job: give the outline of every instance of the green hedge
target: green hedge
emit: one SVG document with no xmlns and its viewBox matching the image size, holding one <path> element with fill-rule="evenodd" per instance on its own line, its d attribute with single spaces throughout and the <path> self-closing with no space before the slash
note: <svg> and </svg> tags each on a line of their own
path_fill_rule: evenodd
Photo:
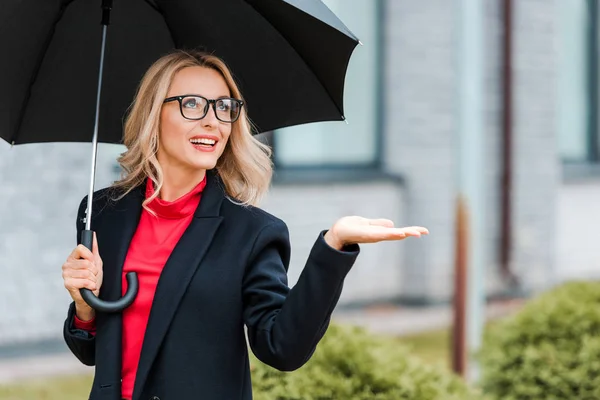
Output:
<svg viewBox="0 0 600 400">
<path fill-rule="evenodd" d="M 362 329 L 332 324 L 311 359 L 306 365 L 294 372 L 281 372 L 269 367 L 252 357 L 251 366 L 255 400 L 400 400 L 404 399 L 419 400 L 466 400 L 479 398 L 465 386 L 459 378 L 439 367 L 427 365 L 415 358 L 396 340 L 374 336 Z"/>
<path fill-rule="evenodd" d="M 520 312 L 491 328 L 484 339 L 480 358 L 482 369 L 482 378 L 481 382 L 484 392 L 502 400 L 555 399 L 600 399 L 600 282 L 570 282 L 545 293 L 530 301 Z"/>
</svg>

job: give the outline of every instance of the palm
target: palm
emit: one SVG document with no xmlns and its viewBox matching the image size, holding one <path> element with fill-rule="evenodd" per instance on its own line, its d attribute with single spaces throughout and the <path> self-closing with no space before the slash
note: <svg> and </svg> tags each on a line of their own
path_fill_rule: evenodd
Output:
<svg viewBox="0 0 600 400">
<path fill-rule="evenodd" d="M 385 219 L 369 219 L 357 216 L 350 216 L 342 218 L 336 222 L 331 230 L 332 233 L 339 242 L 344 244 L 365 243 L 374 243 L 382 241 L 401 240 L 411 236 L 419 237 L 424 234 L 428 234 L 428 229 L 417 226 L 399 228 L 395 228 L 392 221 Z"/>
</svg>

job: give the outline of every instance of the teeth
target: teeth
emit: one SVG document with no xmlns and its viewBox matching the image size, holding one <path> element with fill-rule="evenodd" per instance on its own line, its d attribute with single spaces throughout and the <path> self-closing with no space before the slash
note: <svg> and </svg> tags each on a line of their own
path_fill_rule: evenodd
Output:
<svg viewBox="0 0 600 400">
<path fill-rule="evenodd" d="M 196 144 L 213 145 L 217 142 L 216 141 L 211 139 L 205 138 L 201 138 L 197 139 L 190 139 L 190 141 L 192 144 Z"/>
</svg>

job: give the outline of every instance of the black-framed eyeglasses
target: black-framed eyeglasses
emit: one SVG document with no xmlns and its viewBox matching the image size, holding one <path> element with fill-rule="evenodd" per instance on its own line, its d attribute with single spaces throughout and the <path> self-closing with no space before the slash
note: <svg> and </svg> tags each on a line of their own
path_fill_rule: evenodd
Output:
<svg viewBox="0 0 600 400">
<path fill-rule="evenodd" d="M 199 95 L 190 95 L 185 95 L 166 98 L 163 103 L 178 101 L 179 103 L 181 115 L 188 120 L 199 120 L 205 118 L 211 105 L 218 120 L 228 123 L 233 123 L 239 118 L 244 103 L 240 100 L 232 98 L 223 98 L 211 100 Z"/>
</svg>

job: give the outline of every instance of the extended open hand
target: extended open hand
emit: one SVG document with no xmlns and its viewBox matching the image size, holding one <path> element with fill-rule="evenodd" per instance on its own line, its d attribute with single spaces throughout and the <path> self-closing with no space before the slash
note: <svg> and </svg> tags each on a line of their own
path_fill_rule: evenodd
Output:
<svg viewBox="0 0 600 400">
<path fill-rule="evenodd" d="M 417 226 L 395 228 L 393 221 L 386 219 L 369 219 L 357 216 L 350 216 L 339 219 L 325 235 L 326 242 L 332 247 L 341 250 L 344 245 L 367 243 L 374 243 L 382 241 L 401 240 L 411 236 L 419 237 L 430 232 L 425 228 Z"/>
</svg>

